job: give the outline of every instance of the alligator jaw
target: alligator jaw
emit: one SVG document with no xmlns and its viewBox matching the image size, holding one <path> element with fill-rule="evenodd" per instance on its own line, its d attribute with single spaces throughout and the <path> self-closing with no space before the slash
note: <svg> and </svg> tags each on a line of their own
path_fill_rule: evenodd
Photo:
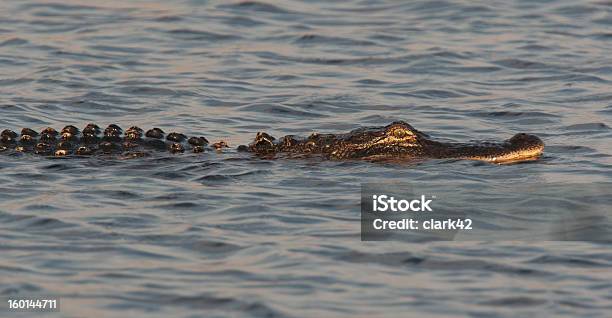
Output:
<svg viewBox="0 0 612 318">
<path fill-rule="evenodd" d="M 476 160 L 494 163 L 503 164 L 526 161 L 536 160 L 542 155 L 544 148 L 544 144 L 537 136 L 525 134 L 518 134 L 504 142 L 498 143 L 461 144 L 459 143 L 438 143 L 439 145 L 430 149 L 442 149 L 430 153 L 432 158 L 445 159 L 455 159 Z"/>
</svg>

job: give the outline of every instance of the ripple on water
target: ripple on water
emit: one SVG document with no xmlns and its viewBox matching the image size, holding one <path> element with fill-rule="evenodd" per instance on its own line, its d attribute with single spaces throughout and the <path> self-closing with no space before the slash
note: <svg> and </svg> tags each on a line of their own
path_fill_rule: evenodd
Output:
<svg viewBox="0 0 612 318">
<path fill-rule="evenodd" d="M 590 239 L 573 230 L 578 226 L 599 238 L 610 237 L 609 215 L 597 212 L 609 204 L 612 156 L 609 140 L 612 109 L 610 46 L 610 4 L 563 0 L 545 5 L 531 1 L 489 4 L 466 1 L 216 1 L 46 1 L 25 0 L 0 2 L 0 88 L 0 131 L 87 124 L 155 127 L 229 142 L 232 148 L 220 152 L 174 155 L 162 152 L 130 161 L 111 156 L 54 159 L 30 155 L 0 155 L 0 269 L 2 294 L 53 294 L 71 301 L 61 309 L 64 316 L 126 316 L 141 317 L 194 316 L 329 317 L 391 316 L 500 317 L 527 316 L 583 317 L 609 316 L 611 254 L 608 243 L 516 241 L 504 242 L 361 242 L 359 236 L 359 199 L 361 183 L 405 182 L 440 196 L 473 208 L 481 226 L 497 235 L 511 230 L 519 220 L 548 225 L 564 239 Z M 250 143 L 258 130 L 276 135 L 345 132 L 361 126 L 381 126 L 397 120 L 406 121 L 432 136 L 461 142 L 473 137 L 502 140 L 517 132 L 534 132 L 547 143 L 543 158 L 535 162 L 503 166 L 456 160 L 421 160 L 414 162 L 329 162 L 317 158 L 259 158 L 235 151 L 235 145 Z M 546 222 L 550 214 L 562 219 L 560 207 L 570 207 L 581 212 L 562 222 Z M 558 192 L 552 182 L 579 184 Z M 577 197 L 591 186 L 598 191 Z"/>
<path fill-rule="evenodd" d="M 166 32 L 174 38 L 177 38 L 182 40 L 199 41 L 221 41 L 236 40 L 240 39 L 240 36 L 231 34 L 224 34 L 191 29 L 175 29 Z"/>
<path fill-rule="evenodd" d="M 280 7 L 270 4 L 264 2 L 250 1 L 242 1 L 237 3 L 229 4 L 223 4 L 216 7 L 222 9 L 227 9 L 239 11 L 244 11 L 259 12 L 279 14 L 290 14 L 291 12 Z"/>
</svg>

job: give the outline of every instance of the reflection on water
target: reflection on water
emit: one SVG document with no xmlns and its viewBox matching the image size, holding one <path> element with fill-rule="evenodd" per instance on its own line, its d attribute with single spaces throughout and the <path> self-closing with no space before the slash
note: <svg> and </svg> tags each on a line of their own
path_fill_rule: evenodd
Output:
<svg viewBox="0 0 612 318">
<path fill-rule="evenodd" d="M 302 1 L 107 1 L 0 1 L 0 129 L 114 123 L 203 134 L 210 140 L 226 139 L 233 145 L 249 142 L 260 129 L 277 135 L 345 131 L 364 125 L 382 125 L 400 119 L 442 140 L 505 139 L 520 131 L 538 134 L 547 144 L 544 157 L 535 163 L 500 166 L 464 161 L 431 161 L 408 163 L 323 162 L 315 159 L 267 160 L 232 151 L 198 155 L 161 155 L 126 161 L 104 158 L 53 160 L 31 156 L 2 156 L 0 166 L 1 295 L 53 294 L 62 297 L 62 313 L 56 317 L 131 316 L 363 316 L 368 315 L 469 316 L 606 316 L 610 309 L 610 244 L 579 242 L 437 242 L 423 244 L 400 242 L 361 242 L 359 238 L 359 193 L 362 182 L 408 182 L 457 191 L 453 195 L 495 208 L 499 200 L 520 199 L 513 190 L 524 184 L 539 185 L 611 182 L 610 118 L 612 111 L 610 40 L 611 5 L 600 1 L 575 2 L 369 1 L 318 2 Z M 532 209 L 550 209 L 546 199 L 529 201 Z M 473 197 L 475 187 L 483 197 Z"/>
</svg>

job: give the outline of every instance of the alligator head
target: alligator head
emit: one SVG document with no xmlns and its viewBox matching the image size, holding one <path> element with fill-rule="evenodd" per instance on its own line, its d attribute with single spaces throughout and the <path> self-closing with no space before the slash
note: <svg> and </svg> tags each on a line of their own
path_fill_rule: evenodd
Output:
<svg viewBox="0 0 612 318">
<path fill-rule="evenodd" d="M 352 158 L 373 159 L 384 157 L 388 158 L 395 157 L 420 157 L 425 155 L 425 151 L 424 146 L 428 143 L 427 135 L 417 130 L 410 125 L 401 121 L 397 121 L 383 127 L 365 128 L 357 129 L 343 135 L 338 135 L 336 140 L 329 152 L 330 157 L 336 159 L 348 159 Z"/>
<path fill-rule="evenodd" d="M 449 158 L 479 160 L 498 163 L 535 159 L 542 153 L 544 146 L 543 142 L 536 136 L 527 134 L 518 134 L 504 142 L 446 143 L 433 140 L 407 123 L 398 121 L 382 127 L 373 127 L 357 129 L 345 134 L 314 134 L 305 139 L 299 139 L 292 136 L 284 136 L 278 140 L 266 133 L 257 134 L 255 141 L 243 149 L 260 154 L 282 153 L 301 154 L 320 154 L 333 159 L 356 159 L 379 160 L 435 158 L 440 159 Z"/>
<path fill-rule="evenodd" d="M 383 127 L 373 128 L 365 128 L 352 131 L 339 139 L 329 156 L 340 159 L 349 158 L 374 159 L 415 158 L 460 159 L 478 160 L 499 163 L 504 163 L 534 159 L 540 156 L 544 148 L 544 144 L 538 136 L 522 133 L 516 134 L 511 138 L 502 142 L 447 143 L 433 140 L 407 123 L 399 121 Z"/>
</svg>

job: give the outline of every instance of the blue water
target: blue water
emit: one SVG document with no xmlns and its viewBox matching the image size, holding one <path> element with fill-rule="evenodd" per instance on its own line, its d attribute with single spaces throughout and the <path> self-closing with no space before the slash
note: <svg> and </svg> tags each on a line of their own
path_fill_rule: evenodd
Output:
<svg viewBox="0 0 612 318">
<path fill-rule="evenodd" d="M 249 142 L 259 130 L 276 135 L 339 132 L 403 120 L 437 139 L 450 141 L 503 140 L 519 132 L 536 133 L 547 145 L 540 161 L 502 166 L 466 161 L 434 160 L 408 164 L 395 164 L 307 159 L 260 159 L 229 149 L 219 153 L 171 155 L 164 154 L 133 160 L 99 157 L 60 160 L 33 156 L 0 156 L 0 296 L 54 295 L 61 298 L 61 312 L 47 317 L 466 317 L 609 317 L 612 306 L 612 253 L 609 243 L 531 240 L 432 242 L 360 242 L 360 187 L 362 183 L 404 182 L 433 189 L 440 195 L 452 192 L 459 202 L 478 205 L 487 221 L 502 231 L 510 231 L 504 220 L 521 217 L 528 222 L 543 222 L 518 207 L 515 215 L 486 215 L 511 201 L 535 211 L 556 209 L 546 198 L 525 201 L 516 189 L 546 189 L 550 183 L 565 186 L 556 196 L 576 209 L 577 215 L 593 206 L 592 201 L 609 204 L 612 175 L 612 4 L 604 1 L 333 1 L 161 1 L 9 0 L 0 2 L 0 128 L 84 126 L 88 122 L 162 128 L 228 142 L 232 146 Z M 570 194 L 586 184 L 598 190 L 587 201 Z M 610 214 L 603 214 L 596 224 L 610 230 Z"/>
</svg>

